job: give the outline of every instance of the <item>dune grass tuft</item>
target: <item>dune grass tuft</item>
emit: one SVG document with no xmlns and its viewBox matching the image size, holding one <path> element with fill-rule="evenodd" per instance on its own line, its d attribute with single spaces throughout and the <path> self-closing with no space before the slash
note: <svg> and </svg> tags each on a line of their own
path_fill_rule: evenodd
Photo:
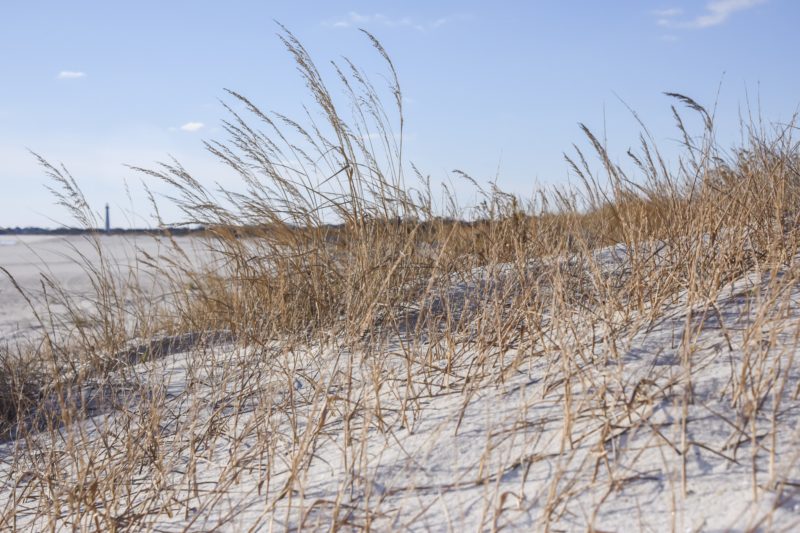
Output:
<svg viewBox="0 0 800 533">
<path fill-rule="evenodd" d="M 745 477 L 754 502 L 773 494 L 777 503 L 749 522 L 755 528 L 771 523 L 797 472 L 797 437 L 788 427 L 787 409 L 797 405 L 800 383 L 794 361 L 799 329 L 793 293 L 799 277 L 800 158 L 794 121 L 770 131 L 748 128 L 743 146 L 728 152 L 717 145 L 712 114 L 688 96 L 670 93 L 684 150 L 679 160 L 666 162 L 645 129 L 625 171 L 593 132 L 583 126 L 585 143 L 566 158 L 581 186 L 521 198 L 459 174 L 483 201 L 467 210 L 447 189 L 439 203 L 428 178 L 405 159 L 402 95 L 395 66 L 377 38 L 366 37 L 385 62 L 388 87 L 379 88 L 348 59 L 332 65 L 336 92 L 301 43 L 284 28 L 280 38 L 294 59 L 314 105 L 298 120 L 263 110 L 250 98 L 228 90 L 225 138 L 205 146 L 242 178 L 242 190 L 211 189 L 175 161 L 135 170 L 168 184 L 187 225 L 203 225 L 200 260 L 180 238 L 162 235 L 159 255 L 143 251 L 128 270 L 107 254 L 100 234 L 88 235 L 90 253 L 75 249 L 74 261 L 90 281 L 91 293 L 75 296 L 45 273 L 39 287 L 20 287 L 35 314 L 42 336 L 0 348 L 0 431 L 4 482 L 0 486 L 0 528 L 103 530 L 152 529 L 164 521 L 182 528 L 251 527 L 377 529 L 456 525 L 465 519 L 447 498 L 461 490 L 481 491 L 468 523 L 479 530 L 526 526 L 552 531 L 575 519 L 590 531 L 602 525 L 606 509 L 625 488 L 656 480 L 674 528 L 698 478 L 691 458 L 700 453 Z M 59 201 L 88 229 L 96 225 L 75 178 L 40 157 Z M 450 466 L 453 479 L 420 482 L 424 455 L 410 451 L 412 442 L 433 455 L 453 441 L 478 448 Z M 487 394 L 503 390 L 494 420 L 475 422 Z M 699 114 L 702 132 L 688 132 L 683 114 Z M 709 368 L 723 368 L 728 377 L 709 384 Z M 699 432 L 698 424 L 714 425 L 716 433 Z"/>
</svg>

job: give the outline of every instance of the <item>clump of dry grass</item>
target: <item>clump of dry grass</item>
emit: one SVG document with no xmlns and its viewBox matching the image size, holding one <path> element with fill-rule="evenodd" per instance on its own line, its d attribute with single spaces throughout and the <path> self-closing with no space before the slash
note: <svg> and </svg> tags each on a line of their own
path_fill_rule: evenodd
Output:
<svg viewBox="0 0 800 533">
<path fill-rule="evenodd" d="M 798 400 L 793 355 L 798 335 L 787 341 L 772 324 L 781 312 L 791 317 L 792 291 L 798 278 L 799 155 L 791 124 L 768 133 L 750 129 L 746 146 L 729 157 L 715 144 L 713 117 L 685 95 L 670 95 L 701 117 L 705 128 L 698 137 L 687 131 L 680 111 L 673 109 L 686 152 L 671 170 L 645 130 L 638 150 L 630 153 L 637 175 L 627 175 L 588 127 L 583 132 L 604 173 L 593 175 L 584 149 L 567 158 L 583 188 L 543 193 L 528 202 L 492 187 L 488 191 L 462 173 L 484 198 L 468 222 L 451 194 L 448 208 L 436 210 L 428 180 L 404 160 L 402 95 L 393 63 L 376 38 L 366 35 L 387 64 L 390 109 L 364 72 L 347 60 L 333 67 L 344 97 L 334 96 L 306 49 L 286 30 L 281 36 L 317 106 L 301 122 L 259 109 L 250 99 L 231 91 L 225 140 L 206 147 L 242 177 L 246 192 L 211 191 L 175 161 L 141 171 L 171 185 L 188 224 L 205 225 L 206 265 L 196 265 L 178 240 L 167 238 L 169 258 L 144 254 L 134 272 L 122 272 L 92 235 L 94 256 L 76 256 L 94 286 L 88 311 L 54 280 L 44 276 L 41 306 L 32 301 L 45 336 L 23 352 L 1 347 L 0 416 L 16 443 L 5 462 L 10 481 L 0 487 L 3 527 L 106 529 L 147 528 L 160 519 L 175 521 L 183 528 L 223 527 L 239 519 L 235 498 L 250 501 L 250 525 L 329 529 L 409 527 L 416 517 L 435 513 L 431 503 L 406 514 L 397 509 L 403 494 L 480 487 L 485 496 L 475 527 L 500 529 L 527 512 L 543 531 L 573 515 L 581 495 L 595 490 L 594 509 L 584 510 L 586 527 L 593 529 L 613 495 L 650 475 L 629 473 L 647 452 L 661 454 L 665 502 L 686 499 L 693 479 L 689 455 L 699 450 L 736 467 L 749 452 L 753 497 L 785 490 L 790 480 L 778 470 L 794 442 L 781 430 L 787 406 Z M 375 458 L 398 444 L 408 462 L 420 461 L 402 443 L 428 428 L 431 402 L 458 395 L 447 424 L 431 431 L 431 441 L 455 439 L 487 391 L 506 385 L 517 404 L 478 436 L 483 448 L 452 482 L 424 484 L 412 476 L 390 485 Z M 704 343 L 707 329 L 720 328 L 729 348 L 743 356 L 730 362 L 730 380 L 713 392 L 702 371 L 715 361 Z M 69 173 L 40 160 L 59 188 L 56 195 L 86 227 L 94 227 L 89 208 Z M 633 342 L 668 323 L 681 333 L 657 349 L 646 373 L 628 351 Z M 693 423 L 704 408 L 729 434 L 723 443 L 695 439 Z M 734 317 L 722 316 L 720 298 L 739 289 L 749 306 Z M 315 488 L 325 464 L 339 474 L 330 492 L 322 496 Z M 552 470 L 532 495 L 527 476 L 552 458 Z M 755 290 L 736 285 L 746 275 L 761 276 Z M 158 299 L 140 281 L 151 276 L 157 280 Z M 520 486 L 512 490 L 502 480 L 520 471 Z M 676 357 L 667 366 L 657 363 L 662 350 Z M 418 178 L 416 190 L 405 182 L 410 172 Z M 655 420 L 668 411 L 670 422 Z"/>
</svg>

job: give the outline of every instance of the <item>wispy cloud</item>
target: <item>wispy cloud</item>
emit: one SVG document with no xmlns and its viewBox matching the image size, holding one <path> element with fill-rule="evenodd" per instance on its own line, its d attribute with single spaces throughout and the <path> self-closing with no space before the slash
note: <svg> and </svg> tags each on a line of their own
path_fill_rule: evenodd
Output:
<svg viewBox="0 0 800 533">
<path fill-rule="evenodd" d="M 680 8 L 664 8 L 666 9 L 655 10 L 652 12 L 655 17 L 656 15 L 656 22 L 659 26 L 666 27 L 671 27 L 673 24 L 676 18 L 683 14 L 683 10 Z"/>
<path fill-rule="evenodd" d="M 681 8 L 665 8 L 667 9 L 654 10 L 653 13 L 656 16 L 660 18 L 669 18 L 678 16 L 684 13 Z"/>
<path fill-rule="evenodd" d="M 400 17 L 392 17 L 382 13 L 364 14 L 353 11 L 350 11 L 346 16 L 324 21 L 323 25 L 334 28 L 344 28 L 374 26 L 380 26 L 396 28 L 407 28 L 419 31 L 427 31 L 437 29 L 456 20 L 465 18 L 465 15 L 458 15 L 442 17 L 431 20 L 418 20 L 408 16 Z"/>
<path fill-rule="evenodd" d="M 705 29 L 723 24 L 735 13 L 747 10 L 766 2 L 768 0 L 714 0 L 707 3 L 704 12 L 688 20 L 682 20 L 683 10 L 679 8 L 668 8 L 654 11 L 653 13 L 656 17 L 656 23 L 660 26 L 668 28 L 687 29 Z"/>
<path fill-rule="evenodd" d="M 195 132 L 203 128 L 204 124 L 201 122 L 188 122 L 180 127 L 181 131 L 191 132 Z"/>
<path fill-rule="evenodd" d="M 707 4 L 706 9 L 706 13 L 697 17 L 688 23 L 689 27 L 701 29 L 719 25 L 727 21 L 730 16 L 735 12 L 747 10 L 765 2 L 767 0 L 715 0 Z"/>
<path fill-rule="evenodd" d="M 86 76 L 86 72 L 76 71 L 69 71 L 66 70 L 58 72 L 57 79 L 75 79 L 82 78 Z"/>
</svg>

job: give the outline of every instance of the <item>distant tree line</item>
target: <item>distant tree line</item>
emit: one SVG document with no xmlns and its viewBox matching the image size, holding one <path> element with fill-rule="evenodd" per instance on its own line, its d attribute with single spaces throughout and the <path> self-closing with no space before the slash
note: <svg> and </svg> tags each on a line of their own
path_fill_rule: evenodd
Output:
<svg viewBox="0 0 800 533">
<path fill-rule="evenodd" d="M 108 231 L 101 229 L 71 228 L 67 227 L 59 228 L 19 227 L 8 227 L 4 228 L 0 227 L 0 235 L 51 235 L 58 236 L 96 234 L 125 235 L 150 235 L 171 234 L 176 236 L 203 233 L 207 228 L 200 226 L 193 227 L 176 227 L 154 228 L 113 228 Z"/>
</svg>

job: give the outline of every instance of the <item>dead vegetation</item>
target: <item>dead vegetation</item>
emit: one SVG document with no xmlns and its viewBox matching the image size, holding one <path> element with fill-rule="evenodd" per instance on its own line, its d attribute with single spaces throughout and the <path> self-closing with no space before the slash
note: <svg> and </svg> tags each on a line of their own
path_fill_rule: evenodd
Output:
<svg viewBox="0 0 800 533">
<path fill-rule="evenodd" d="M 3 436 L 0 527 L 42 530 L 203 529 L 240 525 L 294 529 L 420 529 L 465 526 L 481 530 L 513 527 L 602 529 L 623 492 L 655 484 L 658 496 L 635 504 L 641 514 L 665 512 L 673 529 L 688 525 L 694 485 L 702 477 L 697 457 L 746 479 L 753 503 L 772 498 L 772 507 L 749 509 L 728 526 L 769 530 L 800 486 L 795 418 L 800 381 L 795 362 L 798 334 L 798 218 L 800 214 L 800 162 L 794 122 L 772 129 L 748 128 L 746 145 L 727 155 L 714 141 L 714 120 L 700 104 L 676 94 L 674 113 L 685 149 L 680 161 L 665 162 L 644 125 L 639 149 L 629 152 L 634 175 L 613 163 L 606 147 L 585 127 L 587 146 L 567 158 L 582 187 L 542 193 L 528 202 L 460 174 L 485 200 L 467 211 L 447 191 L 445 205 L 437 205 L 428 179 L 407 162 L 403 150 L 403 99 L 393 63 L 376 39 L 366 34 L 387 65 L 389 106 L 364 72 L 348 60 L 333 67 L 341 93 L 334 94 L 301 43 L 285 30 L 282 34 L 316 105 L 301 121 L 263 111 L 243 95 L 229 92 L 227 138 L 206 147 L 240 175 L 247 192 L 211 191 L 175 161 L 139 171 L 170 184 L 188 223 L 208 227 L 204 240 L 214 265 L 197 266 L 173 239 L 170 259 L 143 256 L 135 272 L 120 272 L 95 237 L 94 256 L 75 257 L 93 283 L 94 296 L 88 309 L 46 275 L 33 305 L 43 332 L 40 339 L 0 348 L 0 432 Z M 59 188 L 56 196 L 89 228 L 91 212 L 71 175 L 41 160 Z M 700 134 L 689 132 L 682 117 L 685 109 L 701 118 Z M 138 285 L 147 276 L 158 278 L 158 299 Z M 463 492 L 475 495 L 467 511 L 453 502 Z M 445 473 L 429 476 L 430 456 Z"/>
</svg>

